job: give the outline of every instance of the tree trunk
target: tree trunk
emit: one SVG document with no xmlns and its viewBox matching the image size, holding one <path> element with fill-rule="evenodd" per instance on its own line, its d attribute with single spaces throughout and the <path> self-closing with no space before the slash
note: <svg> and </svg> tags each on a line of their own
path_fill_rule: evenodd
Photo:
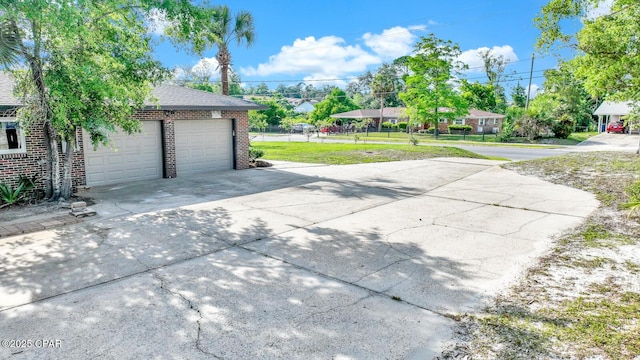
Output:
<svg viewBox="0 0 640 360">
<path fill-rule="evenodd" d="M 68 143 L 64 155 L 64 160 L 63 173 L 60 192 L 60 197 L 64 199 L 69 199 L 72 194 L 72 184 L 73 186 L 72 177 L 73 156 L 74 152 L 74 143 Z"/>
<path fill-rule="evenodd" d="M 51 198 L 53 194 L 53 187 L 52 176 L 53 170 L 52 165 L 53 163 L 51 158 L 50 143 L 49 139 L 50 139 L 49 129 L 49 124 L 47 121 L 43 126 L 43 130 L 44 138 L 46 146 L 46 159 L 44 179 L 45 183 L 45 198 Z"/>
<path fill-rule="evenodd" d="M 51 191 L 50 190 L 49 199 L 53 201 L 57 201 L 61 195 L 60 159 L 60 156 L 58 150 L 58 143 L 55 132 L 51 123 L 47 121 L 45 127 L 45 136 L 47 140 L 47 151 L 48 155 L 47 158 L 49 173 L 48 173 Z"/>
<path fill-rule="evenodd" d="M 223 95 L 229 95 L 228 69 L 231 61 L 231 57 L 229 52 L 227 48 L 223 44 L 219 45 L 219 50 L 216 56 L 221 70 L 221 89 Z"/>
<path fill-rule="evenodd" d="M 378 132 L 380 133 L 382 130 L 383 117 L 384 103 L 384 99 L 382 96 L 380 99 L 381 103 L 380 112 L 380 118 L 378 124 Z"/>
</svg>

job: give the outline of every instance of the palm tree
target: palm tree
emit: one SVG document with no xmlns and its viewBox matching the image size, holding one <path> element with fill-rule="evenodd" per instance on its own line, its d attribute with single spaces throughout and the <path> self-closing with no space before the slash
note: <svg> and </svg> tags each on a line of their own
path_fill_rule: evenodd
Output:
<svg viewBox="0 0 640 360">
<path fill-rule="evenodd" d="M 244 42 L 248 48 L 252 45 L 255 37 L 255 32 L 252 14 L 246 11 L 240 11 L 233 19 L 229 9 L 225 4 L 216 8 L 212 30 L 212 37 L 214 42 L 218 49 L 216 56 L 218 62 L 221 70 L 222 92 L 223 96 L 229 94 L 228 70 L 231 63 L 231 56 L 228 47 L 231 42 L 236 42 L 238 46 Z"/>
<path fill-rule="evenodd" d="M 7 66 L 17 62 L 18 58 L 20 41 L 18 35 L 15 31 L 15 26 L 9 19 L 4 21 L 0 22 L 0 64 Z"/>
</svg>

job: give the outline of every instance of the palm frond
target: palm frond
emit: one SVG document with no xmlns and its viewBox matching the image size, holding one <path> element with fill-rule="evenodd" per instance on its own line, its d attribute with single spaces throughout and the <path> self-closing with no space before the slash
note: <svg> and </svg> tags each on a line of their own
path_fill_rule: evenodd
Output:
<svg viewBox="0 0 640 360">
<path fill-rule="evenodd" d="M 16 63 L 18 61 L 20 40 L 18 34 L 16 33 L 14 24 L 9 20 L 5 20 L 0 23 L 0 64 L 9 65 Z"/>
</svg>

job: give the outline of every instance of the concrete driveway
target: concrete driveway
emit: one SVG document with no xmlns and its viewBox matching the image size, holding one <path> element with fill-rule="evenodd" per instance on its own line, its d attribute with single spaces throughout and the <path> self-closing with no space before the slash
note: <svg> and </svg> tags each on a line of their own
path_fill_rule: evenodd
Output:
<svg viewBox="0 0 640 360">
<path fill-rule="evenodd" d="M 0 338 L 26 341 L 1 344 L 0 357 L 15 359 L 53 358 L 76 359 L 96 358 L 349 359 L 430 359 L 451 341 L 455 315 L 477 310 L 515 279 L 535 258 L 548 250 L 554 236 L 582 222 L 598 205 L 591 194 L 526 177 L 498 168 L 496 162 L 465 159 L 436 159 L 430 160 L 339 166 L 312 166 L 282 163 L 273 168 L 207 174 L 188 178 L 166 179 L 91 189 L 84 195 L 94 197 L 98 216 L 74 226 L 9 238 L 0 242 Z"/>
</svg>

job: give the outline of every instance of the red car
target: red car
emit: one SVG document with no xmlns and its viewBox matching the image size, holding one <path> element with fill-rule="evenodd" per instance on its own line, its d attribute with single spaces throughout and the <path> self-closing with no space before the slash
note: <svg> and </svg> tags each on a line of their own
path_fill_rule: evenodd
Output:
<svg viewBox="0 0 640 360">
<path fill-rule="evenodd" d="M 622 133 L 625 131 L 625 127 L 621 123 L 617 122 L 611 122 L 613 123 L 609 123 L 606 129 L 607 134 L 608 133 L 613 132 Z"/>
</svg>

